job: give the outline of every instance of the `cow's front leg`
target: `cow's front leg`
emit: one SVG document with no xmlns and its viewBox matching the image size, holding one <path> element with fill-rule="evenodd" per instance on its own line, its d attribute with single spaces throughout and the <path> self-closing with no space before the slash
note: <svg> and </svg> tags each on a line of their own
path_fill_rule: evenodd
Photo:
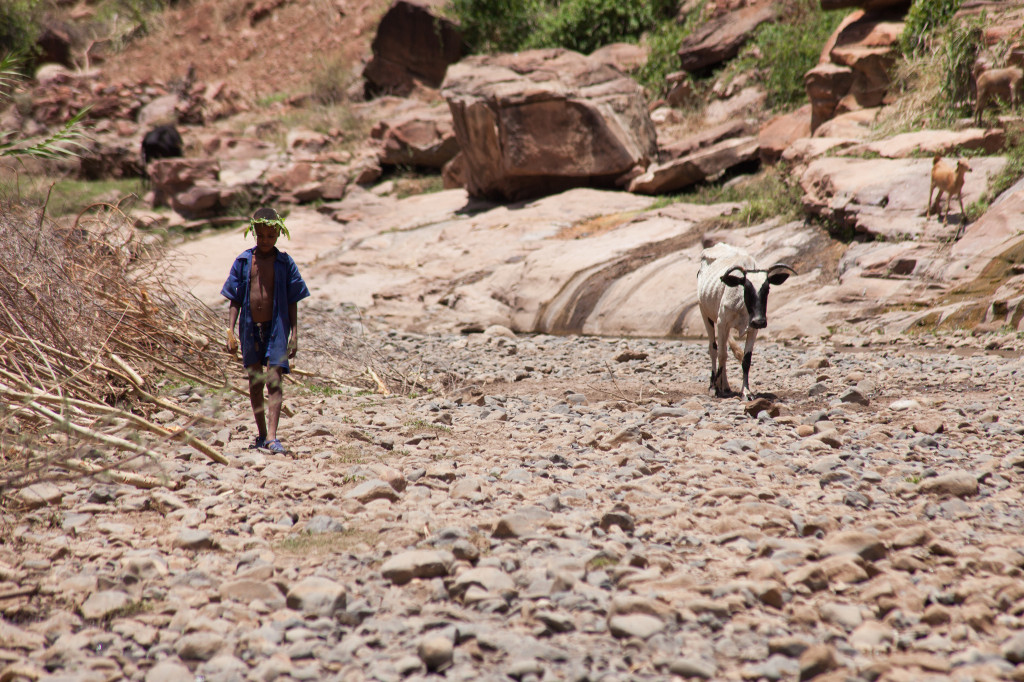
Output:
<svg viewBox="0 0 1024 682">
<path fill-rule="evenodd" d="M 742 386 L 742 396 L 747 400 L 753 400 L 753 395 L 749 388 L 749 372 L 752 360 L 752 352 L 758 333 L 757 329 L 752 328 L 747 331 L 742 364 L 743 381 Z"/>
</svg>

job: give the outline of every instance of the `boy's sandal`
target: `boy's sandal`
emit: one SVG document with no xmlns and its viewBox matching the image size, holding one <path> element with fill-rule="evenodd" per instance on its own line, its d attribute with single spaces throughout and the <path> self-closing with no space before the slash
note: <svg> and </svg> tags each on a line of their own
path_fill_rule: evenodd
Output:
<svg viewBox="0 0 1024 682">
<path fill-rule="evenodd" d="M 254 439 L 253 443 L 248 446 L 248 449 L 260 449 L 266 447 L 267 440 L 265 436 L 258 436 Z"/>
<path fill-rule="evenodd" d="M 279 439 L 275 439 L 265 442 L 264 448 L 270 451 L 276 453 L 285 453 L 286 450 L 282 444 Z"/>
</svg>

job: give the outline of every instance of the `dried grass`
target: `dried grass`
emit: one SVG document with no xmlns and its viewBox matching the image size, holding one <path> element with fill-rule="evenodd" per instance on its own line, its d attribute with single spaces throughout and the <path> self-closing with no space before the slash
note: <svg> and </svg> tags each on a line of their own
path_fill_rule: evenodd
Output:
<svg viewBox="0 0 1024 682">
<path fill-rule="evenodd" d="M 139 457 L 154 460 L 160 446 L 174 441 L 186 443 L 215 461 L 226 461 L 222 455 L 185 428 L 167 429 L 148 421 L 149 414 L 168 408 L 184 415 L 189 425 L 213 420 L 152 395 L 155 370 L 178 367 L 181 374 L 218 378 L 222 386 L 229 383 L 207 352 L 214 320 L 210 310 L 175 286 L 171 264 L 156 245 L 144 243 L 128 218 L 116 205 L 98 205 L 86 210 L 73 223 L 61 224 L 46 218 L 45 211 L 0 198 L 0 243 L 5 244 L 0 266 L 0 433 L 0 492 L 19 489 L 35 481 L 57 477 L 54 467 L 71 475 L 109 473 L 119 480 L 144 487 L 166 483 L 157 478 L 137 474 Z"/>
</svg>

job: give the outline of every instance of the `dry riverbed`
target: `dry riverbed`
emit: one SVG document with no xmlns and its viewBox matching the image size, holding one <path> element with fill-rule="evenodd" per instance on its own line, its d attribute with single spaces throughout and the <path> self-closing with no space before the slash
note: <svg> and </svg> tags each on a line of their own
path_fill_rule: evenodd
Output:
<svg viewBox="0 0 1024 682">
<path fill-rule="evenodd" d="M 6 513 L 0 552 L 0 677 L 5 680 L 390 680 L 438 678 L 457 680 L 643 680 L 682 677 L 724 680 L 1024 679 L 1024 539 L 1021 339 L 1013 335 L 833 338 L 826 344 L 758 343 L 750 383 L 763 398 L 755 404 L 707 396 L 708 357 L 705 341 L 522 336 L 494 327 L 481 334 L 442 336 L 367 331 L 362 339 L 407 376 L 413 389 L 401 395 L 289 383 L 281 435 L 291 452 L 284 456 L 246 449 L 254 434 L 245 396 L 168 383 L 165 395 L 223 420 L 203 434 L 230 458 L 225 467 L 184 446 L 174 458 L 139 468 L 166 477 L 172 488 L 145 489 L 84 479 L 43 484 L 34 490 L 51 502 L 27 513 Z M 311 312 L 311 347 L 330 325 L 327 311 Z M 739 386 L 738 364 L 730 357 L 731 383 Z M 174 412 L 153 417 L 174 425 Z"/>
</svg>

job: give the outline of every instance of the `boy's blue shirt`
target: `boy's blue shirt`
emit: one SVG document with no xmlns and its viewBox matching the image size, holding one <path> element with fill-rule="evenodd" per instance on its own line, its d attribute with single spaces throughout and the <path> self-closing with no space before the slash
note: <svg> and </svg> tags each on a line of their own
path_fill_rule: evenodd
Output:
<svg viewBox="0 0 1024 682">
<path fill-rule="evenodd" d="M 221 291 L 221 295 L 240 306 L 238 322 L 238 335 L 242 352 L 242 361 L 245 366 L 262 363 L 271 366 L 280 366 L 285 374 L 289 372 L 287 343 L 290 330 L 288 306 L 311 295 L 293 259 L 287 254 L 275 248 L 273 310 L 271 319 L 272 325 L 266 356 L 260 357 L 254 333 L 250 302 L 250 277 L 252 261 L 256 246 L 241 253 L 233 263 L 230 273 Z"/>
</svg>

